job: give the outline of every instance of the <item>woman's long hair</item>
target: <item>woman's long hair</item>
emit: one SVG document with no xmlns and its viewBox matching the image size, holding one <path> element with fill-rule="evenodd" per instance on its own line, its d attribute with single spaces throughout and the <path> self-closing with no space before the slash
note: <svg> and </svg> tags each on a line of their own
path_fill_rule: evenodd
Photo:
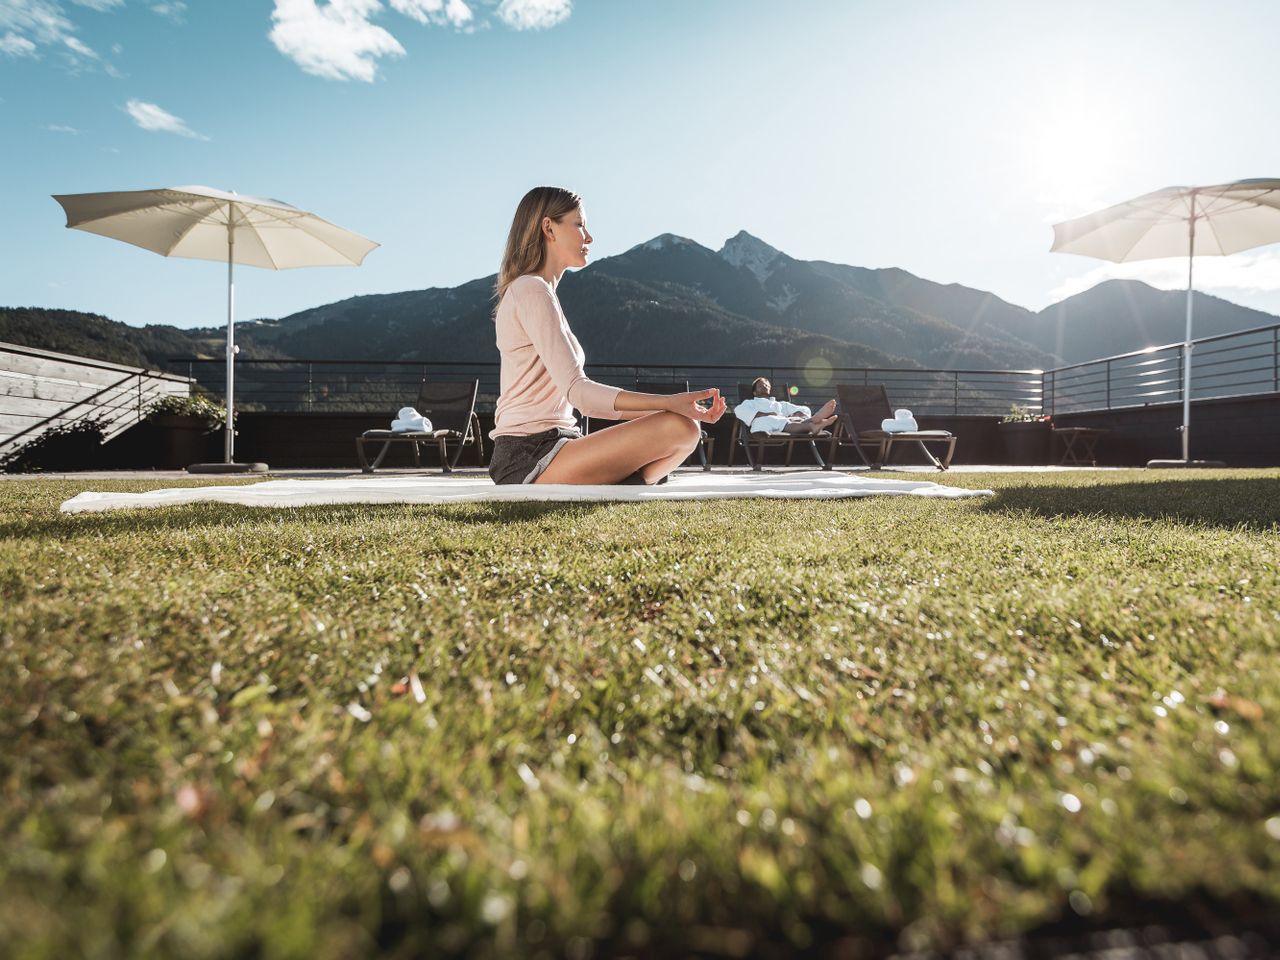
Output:
<svg viewBox="0 0 1280 960">
<path fill-rule="evenodd" d="M 541 224 L 545 216 L 557 221 L 580 206 L 582 202 L 580 195 L 564 188 L 541 186 L 532 189 L 521 199 L 514 216 L 498 274 L 494 298 L 499 300 L 513 281 L 523 275 L 536 272 L 543 267 L 546 256 L 546 240 L 542 233 Z"/>
</svg>

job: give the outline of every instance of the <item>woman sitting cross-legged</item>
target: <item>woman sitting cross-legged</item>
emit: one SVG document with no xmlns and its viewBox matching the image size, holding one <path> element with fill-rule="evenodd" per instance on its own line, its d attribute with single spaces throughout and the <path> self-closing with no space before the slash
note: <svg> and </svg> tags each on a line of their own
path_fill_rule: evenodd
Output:
<svg viewBox="0 0 1280 960">
<path fill-rule="evenodd" d="M 556 291 L 566 269 L 586 266 L 590 236 L 580 196 L 557 187 L 537 187 L 527 193 L 517 207 L 497 280 L 496 338 L 501 357 L 499 397 L 496 408 L 493 452 L 489 472 L 495 483 L 549 483 L 570 484 L 659 483 L 692 453 L 700 440 L 701 423 L 716 423 L 726 410 L 724 398 L 714 389 L 665 395 L 630 392 L 590 380 L 583 371 L 585 356 L 561 308 Z M 626 421 L 584 437 L 575 425 L 574 407 L 587 416 Z"/>
<path fill-rule="evenodd" d="M 773 386 L 766 377 L 757 377 L 752 386 L 753 397 L 737 405 L 734 410 L 735 415 L 754 432 L 779 432 L 816 435 L 836 422 L 836 400 L 830 400 L 815 413 L 805 406 L 777 400 L 771 396 Z"/>
</svg>

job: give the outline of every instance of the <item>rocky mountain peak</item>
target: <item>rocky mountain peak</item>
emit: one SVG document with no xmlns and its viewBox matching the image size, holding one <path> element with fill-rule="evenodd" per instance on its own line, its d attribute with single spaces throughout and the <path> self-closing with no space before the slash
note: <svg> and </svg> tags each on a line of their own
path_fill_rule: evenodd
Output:
<svg viewBox="0 0 1280 960">
<path fill-rule="evenodd" d="M 719 252 L 720 256 L 732 265 L 747 268 L 762 281 L 768 277 L 772 264 L 781 255 L 780 251 L 742 229 L 734 236 L 728 239 Z"/>
<path fill-rule="evenodd" d="M 664 233 L 630 249 L 632 250 L 660 250 L 682 246 L 697 246 L 696 241 L 670 233 Z"/>
</svg>

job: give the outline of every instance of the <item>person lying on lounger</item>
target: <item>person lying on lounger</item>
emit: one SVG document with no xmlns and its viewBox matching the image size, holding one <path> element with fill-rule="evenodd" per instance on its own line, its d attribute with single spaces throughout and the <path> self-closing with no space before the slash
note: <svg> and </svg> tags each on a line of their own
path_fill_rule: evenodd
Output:
<svg viewBox="0 0 1280 960">
<path fill-rule="evenodd" d="M 835 399 L 829 401 L 814 414 L 809 407 L 775 399 L 772 395 L 772 385 L 766 377 L 758 377 L 753 382 L 753 397 L 735 407 L 734 413 L 753 432 L 779 432 L 814 435 L 834 424 L 837 419 Z"/>
<path fill-rule="evenodd" d="M 570 328 L 557 296 L 557 287 L 566 269 L 585 267 L 591 242 L 581 197 L 559 187 L 535 187 L 521 199 L 515 214 L 496 282 L 495 334 L 500 356 L 500 394 L 496 406 L 490 474 L 497 484 L 542 483 L 570 484 L 659 483 L 693 452 L 700 440 L 702 423 L 716 423 L 726 410 L 725 402 L 716 389 L 661 395 L 625 391 L 589 379 L 584 372 L 585 354 Z M 627 421 L 583 437 L 577 428 L 573 408 L 590 417 Z"/>
</svg>

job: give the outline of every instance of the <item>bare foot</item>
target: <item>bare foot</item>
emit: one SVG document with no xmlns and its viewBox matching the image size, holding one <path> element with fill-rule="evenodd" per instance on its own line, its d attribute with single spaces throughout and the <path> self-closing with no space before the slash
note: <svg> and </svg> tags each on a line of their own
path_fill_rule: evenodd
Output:
<svg viewBox="0 0 1280 960">
<path fill-rule="evenodd" d="M 822 406 L 817 412 L 813 414 L 812 419 L 817 420 L 825 419 L 834 415 L 836 408 L 836 400 L 832 399 Z"/>
<path fill-rule="evenodd" d="M 809 433 L 816 434 L 829 427 L 836 422 L 838 418 L 833 415 L 823 417 L 815 416 L 806 421 L 805 425 Z"/>
</svg>

